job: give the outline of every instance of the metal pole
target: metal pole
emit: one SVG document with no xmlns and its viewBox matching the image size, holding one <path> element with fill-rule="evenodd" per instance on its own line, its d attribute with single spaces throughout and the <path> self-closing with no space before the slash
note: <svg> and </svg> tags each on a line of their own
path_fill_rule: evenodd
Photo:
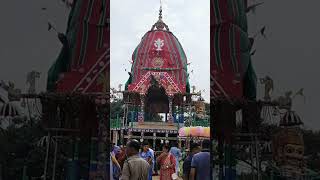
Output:
<svg viewBox="0 0 320 180">
<path fill-rule="evenodd" d="M 259 151 L 258 142 L 258 138 L 256 134 L 255 137 L 255 146 L 256 160 L 257 174 L 257 179 L 260 180 L 261 180 L 260 169 L 260 164 Z"/>
<path fill-rule="evenodd" d="M 253 146 L 254 145 L 250 144 L 250 148 L 251 160 L 251 168 L 252 180 L 255 180 L 254 169 L 254 162 L 253 158 L 254 160 Z"/>
<path fill-rule="evenodd" d="M 129 106 L 130 105 L 126 104 L 125 103 L 126 111 L 124 119 L 125 123 L 124 127 L 127 128 L 128 126 L 128 120 L 129 110 Z"/>
<path fill-rule="evenodd" d="M 218 144 L 219 161 L 219 179 L 223 180 L 222 179 L 224 178 L 224 165 L 223 150 L 223 145 L 224 141 L 221 139 L 219 139 Z"/>
<path fill-rule="evenodd" d="M 48 132 L 48 140 L 46 146 L 47 147 L 46 150 L 45 164 L 44 167 L 44 180 L 46 180 L 47 173 L 48 163 L 49 154 L 50 146 L 51 138 L 51 134 L 49 130 Z"/>
<path fill-rule="evenodd" d="M 2 165 L 1 162 L 0 165 L 0 180 L 3 180 Z"/>
<path fill-rule="evenodd" d="M 52 180 L 55 180 L 56 164 L 57 157 L 58 145 L 58 139 L 56 139 L 55 144 L 54 156 L 53 171 L 52 176 Z"/>
<path fill-rule="evenodd" d="M 124 104 L 123 113 L 123 117 L 121 121 L 121 127 L 124 127 L 125 126 L 126 116 L 127 118 L 126 114 L 127 106 L 128 105 Z M 119 114 L 117 114 L 117 121 L 119 121 Z"/>
<path fill-rule="evenodd" d="M 157 137 L 155 132 L 154 134 L 153 132 L 153 150 L 155 150 L 156 144 L 156 137 Z"/>
<path fill-rule="evenodd" d="M 189 107 L 189 116 L 190 126 L 192 126 L 192 119 L 193 121 L 192 112 L 192 107 L 190 102 Z"/>
</svg>

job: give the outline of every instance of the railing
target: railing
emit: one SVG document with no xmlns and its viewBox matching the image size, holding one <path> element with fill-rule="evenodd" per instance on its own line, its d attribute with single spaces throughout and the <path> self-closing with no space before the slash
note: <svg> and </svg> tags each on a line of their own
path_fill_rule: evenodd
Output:
<svg viewBox="0 0 320 180">
<path fill-rule="evenodd" d="M 203 119 L 205 120 L 193 120 L 191 124 L 191 126 L 196 126 L 209 127 L 210 125 L 210 123 L 208 119 Z M 122 128 L 122 123 L 120 118 L 118 119 L 110 119 L 110 129 L 117 129 Z M 168 125 L 168 123 L 166 122 L 144 122 L 144 124 L 151 124 L 164 125 Z M 128 122 L 128 127 L 133 127 L 137 125 L 137 122 Z M 174 123 L 174 125 L 179 127 L 186 126 L 187 126 L 186 124 L 182 123 Z"/>
<path fill-rule="evenodd" d="M 121 119 L 110 119 L 110 129 L 117 129 L 122 127 Z"/>
<path fill-rule="evenodd" d="M 170 124 L 171 123 L 165 122 L 145 122 L 147 121 L 143 122 L 143 125 L 155 125 L 166 126 Z M 132 127 L 139 125 L 138 124 L 140 123 L 136 122 L 129 122 L 129 127 L 133 126 Z M 180 125 L 178 126 L 183 126 L 183 123 L 172 123 L 172 125 L 176 126 Z"/>
</svg>

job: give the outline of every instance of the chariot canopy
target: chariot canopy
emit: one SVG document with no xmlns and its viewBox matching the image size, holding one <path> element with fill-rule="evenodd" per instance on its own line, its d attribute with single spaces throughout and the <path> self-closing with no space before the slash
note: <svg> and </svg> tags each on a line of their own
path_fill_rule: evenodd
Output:
<svg viewBox="0 0 320 180">
<path fill-rule="evenodd" d="M 160 9 L 159 20 L 152 26 L 151 30 L 146 33 L 134 51 L 132 57 L 132 66 L 129 79 L 126 84 L 126 90 L 144 95 L 147 93 L 152 84 L 157 83 L 159 87 L 164 88 L 166 95 L 171 96 L 180 93 L 185 93 L 190 91 L 189 79 L 187 69 L 187 58 L 183 49 L 179 41 L 169 29 L 169 27 L 162 21 L 162 12 Z"/>
<path fill-rule="evenodd" d="M 213 97 L 217 98 L 222 97 L 230 99 L 230 98 L 245 99 L 256 99 L 256 85 L 257 79 L 251 60 L 252 38 L 248 38 L 247 28 L 247 24 L 244 1 L 240 0 L 230 0 L 228 1 L 216 1 L 211 3 L 214 15 L 211 19 L 213 27 L 211 29 L 211 38 L 212 36 L 211 45 L 212 48 L 211 53 L 211 80 L 212 86 L 211 90 Z"/>
</svg>

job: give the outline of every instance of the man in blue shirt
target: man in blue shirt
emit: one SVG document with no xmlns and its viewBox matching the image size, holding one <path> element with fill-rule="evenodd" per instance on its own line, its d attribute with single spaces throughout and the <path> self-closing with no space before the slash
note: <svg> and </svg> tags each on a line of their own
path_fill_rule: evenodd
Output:
<svg viewBox="0 0 320 180">
<path fill-rule="evenodd" d="M 209 180 L 211 179 L 210 170 L 210 141 L 208 140 L 203 140 L 202 145 L 202 151 L 194 155 L 192 159 L 191 165 L 190 180 Z"/>
<path fill-rule="evenodd" d="M 183 166 L 183 180 L 189 180 L 190 173 L 191 169 L 191 165 L 192 159 L 194 155 L 195 154 L 199 152 L 200 152 L 200 145 L 197 143 L 192 143 L 190 146 L 190 151 L 191 151 L 187 157 L 184 161 Z"/>
</svg>

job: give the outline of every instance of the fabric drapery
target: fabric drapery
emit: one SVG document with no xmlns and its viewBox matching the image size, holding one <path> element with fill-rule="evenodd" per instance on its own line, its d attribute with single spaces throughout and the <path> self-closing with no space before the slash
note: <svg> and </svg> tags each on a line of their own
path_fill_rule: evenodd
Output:
<svg viewBox="0 0 320 180">
<path fill-rule="evenodd" d="M 223 1 L 219 0 L 211 0 L 211 7 L 212 17 L 211 20 L 211 29 L 210 34 L 211 38 L 211 47 L 212 49 L 210 54 L 211 62 L 211 91 L 214 97 L 219 97 L 243 99 L 256 99 L 256 88 L 257 80 L 251 60 L 251 52 L 252 44 L 249 39 L 247 31 L 246 5 L 243 0 L 227 0 Z"/>
</svg>

